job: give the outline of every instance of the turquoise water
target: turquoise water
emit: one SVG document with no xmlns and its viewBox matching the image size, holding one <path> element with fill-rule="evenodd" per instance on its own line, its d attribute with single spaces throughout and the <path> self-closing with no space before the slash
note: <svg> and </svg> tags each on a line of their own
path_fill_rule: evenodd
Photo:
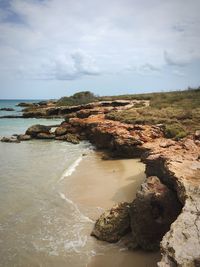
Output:
<svg viewBox="0 0 200 267">
<path fill-rule="evenodd" d="M 62 122 L 62 119 L 37 119 L 33 118 L 23 119 L 25 118 L 8 119 L 2 118 L 4 119 L 0 119 L 0 136 L 9 136 L 13 134 L 21 134 L 25 132 L 28 127 L 35 124 L 42 124 L 46 125 L 59 124 Z M 0 118 L 1 116 L 14 115 L 22 115 L 22 111 L 23 107 L 16 106 L 21 102 L 25 102 L 34 103 L 39 101 L 37 100 L 0 100 L 0 108 L 12 108 L 15 110 L 13 111 L 1 111 L 0 109 Z"/>
<path fill-rule="evenodd" d="M 35 103 L 41 100 L 1 100 L 0 98 L 0 108 L 12 108 L 15 110 L 13 111 L 4 111 L 0 110 L 0 116 L 15 115 L 22 115 L 21 110 L 22 112 L 23 107 L 20 107 L 16 105 L 20 103 L 20 102 Z"/>
<path fill-rule="evenodd" d="M 13 134 L 20 134 L 25 133 L 26 129 L 32 125 L 37 124 L 52 125 L 56 124 L 60 124 L 62 121 L 62 119 L 44 119 L 28 118 L 26 119 L 22 118 L 10 119 L 6 119 L 2 118 L 4 119 L 0 119 L 0 136 L 9 136 Z M 11 115 L 21 115 L 23 107 L 19 107 L 16 105 L 22 102 L 27 102 L 34 103 L 39 101 L 37 100 L 0 100 L 0 108 L 12 108 L 16 110 L 12 111 L 0 111 L 0 116 Z"/>
<path fill-rule="evenodd" d="M 18 119 L 0 119 L 0 136 L 4 136 L 7 135 L 9 136 L 13 134 L 20 134 L 25 133 L 26 129 L 32 125 L 36 124 L 49 125 L 56 125 L 61 123 L 62 121 L 62 119 L 36 119 L 32 118 L 28 119 L 16 118 Z"/>
<path fill-rule="evenodd" d="M 32 140 L 34 141 L 24 142 L 18 144 L 0 143 L 0 246 L 0 266 L 5 267 L 18 266 L 16 267 L 51 266 L 65 266 L 69 261 L 76 262 L 78 258 L 70 256 L 72 246 L 78 242 L 81 246 L 83 241 L 80 233 L 74 227 L 74 225 L 80 224 L 80 216 L 83 216 L 81 225 L 92 223 L 80 213 L 77 214 L 77 209 L 72 202 L 63 200 L 61 192 L 63 175 L 71 174 L 82 159 L 82 154 L 87 152 L 90 147 L 88 143 L 82 143 L 78 145 L 73 145 L 67 142 Z M 0 136 L 9 136 L 13 134 L 17 134 L 24 133 L 28 127 L 34 124 L 42 124 L 46 125 L 59 124 L 62 120 L 58 119 L 54 120 L 44 119 L 23 119 L 0 119 Z M 1 115 L 11 115 L 20 113 L 21 109 L 15 105 L 22 101 L 4 101 L 0 100 L 0 107 L 8 107 L 15 108 L 15 112 L 1 112 Z M 59 254 L 62 259 L 60 263 L 58 258 Z"/>
<path fill-rule="evenodd" d="M 65 142 L 50 140 L 32 140 L 27 142 L 15 143 L 0 143 L 0 267 L 109 267 L 154 267 L 157 258 L 143 253 L 133 253 L 125 250 L 119 246 L 98 241 L 90 236 L 94 223 L 94 219 L 103 211 L 101 204 L 111 199 L 110 190 L 106 194 L 105 185 L 112 188 L 120 181 L 124 174 L 125 169 L 123 164 L 115 161 L 111 162 L 107 161 L 103 163 L 93 150 L 90 144 L 85 142 L 75 145 Z M 34 124 L 59 124 L 62 120 L 32 119 L 23 119 L 0 119 L 0 136 L 24 133 L 28 127 Z M 126 177 L 129 184 L 133 180 L 133 186 L 139 177 L 139 181 L 144 178 L 144 166 L 140 163 L 131 160 L 133 169 L 137 169 L 138 174 L 132 177 L 129 172 Z M 1 107 L 14 107 L 19 101 L 0 101 Z M 126 194 L 122 191 L 119 196 L 126 201 Z M 16 108 L 15 112 L 20 112 L 21 108 Z M 117 167 L 118 177 L 114 174 Z"/>
</svg>

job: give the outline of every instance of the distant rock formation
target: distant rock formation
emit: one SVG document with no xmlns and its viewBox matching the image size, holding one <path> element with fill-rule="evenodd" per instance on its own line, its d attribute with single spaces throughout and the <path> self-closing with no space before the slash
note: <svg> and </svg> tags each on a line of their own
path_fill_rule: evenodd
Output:
<svg viewBox="0 0 200 267">
<path fill-rule="evenodd" d="M 194 135 L 190 135 L 178 141 L 164 138 L 163 125 L 146 125 L 128 124 L 106 118 L 105 114 L 113 110 L 125 110 L 134 106 L 134 101 L 105 101 L 83 105 L 67 107 L 57 107 L 51 102 L 51 107 L 43 103 L 43 107 L 31 108 L 24 111 L 24 117 L 47 117 L 60 116 L 66 119 L 59 125 L 46 126 L 40 125 L 35 125 L 29 128 L 26 132 L 26 137 L 12 137 L 9 139 L 3 138 L 2 142 L 19 142 L 23 140 L 30 140 L 31 138 L 42 139 L 52 139 L 70 142 L 77 143 L 81 140 L 88 140 L 98 148 L 109 150 L 112 157 L 118 157 L 129 158 L 140 157 L 146 165 L 146 171 L 147 179 L 138 192 L 135 200 L 131 203 L 120 204 L 102 215 L 96 223 L 92 234 L 100 239 L 115 242 L 128 232 L 132 234 L 132 247 L 140 247 L 144 249 L 151 250 L 158 248 L 160 242 L 162 259 L 158 266 L 163 267 L 172 267 L 176 266 L 189 267 L 195 267 L 200 266 L 200 134 L 197 130 Z"/>
<path fill-rule="evenodd" d="M 14 111 L 14 109 L 12 108 L 0 108 L 0 111 Z"/>
</svg>

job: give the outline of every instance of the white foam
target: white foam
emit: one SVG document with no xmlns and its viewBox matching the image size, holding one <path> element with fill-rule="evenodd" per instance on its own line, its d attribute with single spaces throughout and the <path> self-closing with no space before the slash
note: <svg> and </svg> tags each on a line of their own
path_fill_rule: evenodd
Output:
<svg viewBox="0 0 200 267">
<path fill-rule="evenodd" d="M 77 249 L 84 247 L 86 244 L 87 240 L 87 236 L 83 236 L 81 237 L 78 231 L 77 236 L 77 240 L 73 240 L 66 242 L 64 246 L 66 250 L 72 250 L 76 252 L 77 253 L 81 252 Z"/>
<path fill-rule="evenodd" d="M 63 193 L 59 192 L 60 197 L 68 203 L 70 204 L 77 214 L 81 222 L 89 222 L 93 223 L 95 222 L 88 217 L 81 213 L 78 207 L 72 200 L 67 198 Z"/>
<path fill-rule="evenodd" d="M 83 158 L 81 155 L 75 162 L 71 164 L 63 174 L 59 180 L 59 182 L 64 179 L 64 178 L 72 175 L 72 174 L 76 169 L 82 160 Z"/>
</svg>

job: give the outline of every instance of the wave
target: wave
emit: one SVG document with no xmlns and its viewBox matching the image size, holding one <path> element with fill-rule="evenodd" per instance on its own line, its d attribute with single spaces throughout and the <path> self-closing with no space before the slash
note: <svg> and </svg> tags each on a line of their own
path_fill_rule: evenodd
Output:
<svg viewBox="0 0 200 267">
<path fill-rule="evenodd" d="M 80 236 L 80 234 L 81 233 L 77 232 L 77 240 L 73 240 L 66 242 L 64 246 L 66 250 L 72 250 L 76 252 L 76 253 L 80 253 L 81 252 L 77 249 L 80 248 L 81 248 L 85 246 L 87 242 L 87 236 Z"/>
<path fill-rule="evenodd" d="M 68 167 L 62 175 L 58 182 L 62 181 L 65 177 L 71 176 L 78 166 L 82 160 L 83 158 L 81 155 L 77 160 Z"/>
<path fill-rule="evenodd" d="M 60 197 L 73 207 L 73 208 L 77 214 L 81 222 L 89 222 L 93 223 L 95 222 L 88 217 L 81 213 L 77 205 L 78 204 L 75 204 L 72 200 L 67 198 L 64 193 L 59 192 Z"/>
</svg>

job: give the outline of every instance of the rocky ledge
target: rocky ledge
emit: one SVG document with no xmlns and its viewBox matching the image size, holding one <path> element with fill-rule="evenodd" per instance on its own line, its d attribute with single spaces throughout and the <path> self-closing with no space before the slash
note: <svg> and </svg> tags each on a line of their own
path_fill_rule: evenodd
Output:
<svg viewBox="0 0 200 267">
<path fill-rule="evenodd" d="M 158 265 L 161 267 L 168 266 L 198 266 L 200 258 L 200 159 L 200 143 L 198 131 L 195 135 L 178 141 L 167 139 L 163 136 L 161 125 L 157 126 L 139 125 L 131 125 L 105 119 L 104 115 L 94 115 L 84 119 L 74 118 L 68 120 L 72 126 L 77 128 L 77 132 L 81 135 L 83 135 L 98 147 L 111 150 L 113 156 L 130 157 L 141 157 L 146 166 L 146 177 L 155 176 L 170 190 L 167 194 L 166 188 L 162 190 L 161 197 L 155 201 L 160 205 L 155 209 L 145 208 L 144 217 L 138 217 L 137 212 L 133 207 L 137 207 L 145 198 L 141 197 L 141 193 L 138 194 L 136 199 L 132 204 L 130 210 L 130 218 L 133 238 L 143 237 L 143 242 L 145 235 L 153 237 L 143 243 L 137 241 L 137 245 L 145 249 L 152 249 L 157 243 L 161 241 L 161 251 L 163 256 L 161 261 Z M 148 197 L 151 208 L 156 202 Z M 140 225 L 136 235 L 133 225 Z M 172 193 L 176 193 L 176 202 L 174 197 Z M 159 234 L 153 231 L 158 229 Z M 168 207 L 163 204 L 169 203 Z M 151 192 L 150 195 L 157 194 Z M 143 220 L 143 224 L 139 223 Z"/>
<path fill-rule="evenodd" d="M 72 106 L 57 106 L 56 102 L 54 101 L 44 101 L 37 103 L 19 103 L 18 106 L 25 107 L 22 111 L 23 113 L 23 117 L 26 118 L 62 118 L 66 115 L 68 116 L 70 113 L 70 117 L 74 112 L 78 113 L 75 115 L 83 118 L 88 117 L 88 113 L 89 114 L 91 115 L 91 111 L 93 114 L 100 114 L 104 113 L 104 114 L 112 110 L 117 110 L 128 109 L 141 102 L 145 105 L 148 105 L 148 101 L 132 100 L 131 101 L 127 100 L 116 100 L 114 101 L 103 101 L 95 102 L 87 104 Z"/>
<path fill-rule="evenodd" d="M 0 111 L 14 111 L 14 109 L 12 108 L 0 108 Z"/>
<path fill-rule="evenodd" d="M 22 141 L 34 138 L 39 139 L 53 139 L 77 143 L 81 140 L 88 140 L 99 148 L 106 149 L 112 157 L 118 157 L 129 158 L 140 157 L 146 165 L 146 179 L 138 192 L 135 200 L 131 203 L 123 203 L 119 204 L 103 214 L 97 221 L 92 232 L 93 235 L 102 240 L 111 242 L 115 242 L 128 236 L 128 246 L 132 248 L 139 247 L 146 250 L 152 250 L 156 249 L 160 246 L 162 257 L 161 261 L 157 266 L 164 267 L 172 267 L 176 266 L 189 267 L 200 266 L 200 134 L 197 130 L 196 134 L 178 141 L 167 139 L 164 136 L 162 125 L 132 125 L 106 119 L 104 115 L 114 109 L 126 109 L 134 106 L 131 102 L 121 105 L 109 105 L 102 102 L 73 107 L 66 107 L 65 114 L 65 121 L 58 126 L 44 126 L 38 125 L 30 127 L 27 131 L 25 135 L 17 136 L 16 139 Z"/>
</svg>

